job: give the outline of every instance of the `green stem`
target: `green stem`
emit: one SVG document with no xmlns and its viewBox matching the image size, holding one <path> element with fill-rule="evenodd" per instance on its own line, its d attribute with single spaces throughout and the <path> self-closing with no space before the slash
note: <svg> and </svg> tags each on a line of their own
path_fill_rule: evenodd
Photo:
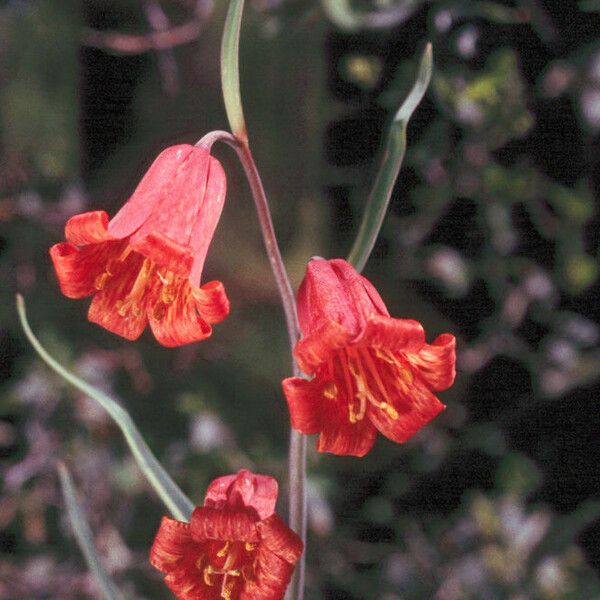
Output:
<svg viewBox="0 0 600 600">
<path fill-rule="evenodd" d="M 295 300 L 292 288 L 279 249 L 263 184 L 248 142 L 247 130 L 242 107 L 239 79 L 239 41 L 244 0 L 231 0 L 225 23 L 221 51 L 221 75 L 224 101 L 230 126 L 235 137 L 235 141 L 223 133 L 216 132 L 204 138 L 199 144 L 205 145 L 221 139 L 231 145 L 236 151 L 245 173 L 253 196 L 267 255 L 276 281 L 284 311 L 292 356 L 293 371 L 296 376 L 302 375 L 293 357 L 293 349 L 300 336 Z M 289 525 L 302 539 L 305 549 L 296 567 L 286 598 L 290 600 L 302 600 L 304 596 L 304 578 L 306 547 L 306 437 L 290 428 L 289 469 Z"/>
</svg>

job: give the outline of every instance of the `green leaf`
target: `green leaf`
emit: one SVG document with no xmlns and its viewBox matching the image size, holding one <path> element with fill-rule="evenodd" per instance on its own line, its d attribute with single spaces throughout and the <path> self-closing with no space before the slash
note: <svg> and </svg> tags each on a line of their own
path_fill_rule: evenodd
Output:
<svg viewBox="0 0 600 600">
<path fill-rule="evenodd" d="M 21 324 L 25 334 L 33 347 L 46 364 L 71 385 L 100 404 L 120 428 L 131 451 L 133 456 L 145 477 L 155 490 L 174 518 L 183 521 L 189 521 L 194 505 L 171 478 L 153 454 L 127 412 L 117 403 L 109 397 L 63 367 L 47 352 L 33 333 L 27 320 L 24 300 L 21 295 L 17 293 L 17 309 Z"/>
<path fill-rule="evenodd" d="M 428 42 L 420 62 L 417 79 L 408 96 L 397 112 L 390 127 L 386 143 L 382 155 L 382 161 L 369 197 L 358 233 L 348 258 L 349 262 L 360 272 L 364 267 L 373 248 L 385 217 L 393 189 L 396 180 L 406 151 L 406 131 L 408 122 L 414 111 L 422 99 L 430 82 L 432 71 L 432 46 Z"/>
<path fill-rule="evenodd" d="M 242 141 L 247 141 L 247 131 L 244 117 L 240 91 L 239 68 L 239 42 L 244 0 L 231 0 L 224 26 L 221 50 L 221 77 L 223 96 L 228 120 L 233 134 Z"/>
<path fill-rule="evenodd" d="M 96 579 L 103 597 L 107 600 L 123 600 L 123 596 L 118 590 L 103 566 L 96 551 L 91 531 L 78 498 L 69 472 L 63 463 L 59 463 L 57 467 L 62 491 L 69 519 L 78 544 L 84 556 L 90 570 Z"/>
</svg>

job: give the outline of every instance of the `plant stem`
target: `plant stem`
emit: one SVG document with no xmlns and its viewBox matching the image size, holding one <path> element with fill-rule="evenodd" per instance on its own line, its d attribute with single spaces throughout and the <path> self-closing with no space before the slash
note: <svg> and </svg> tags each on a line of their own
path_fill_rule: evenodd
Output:
<svg viewBox="0 0 600 600">
<path fill-rule="evenodd" d="M 279 248 L 263 184 L 251 151 L 247 139 L 239 139 L 226 131 L 213 131 L 203 137 L 195 146 L 209 150 L 215 142 L 222 141 L 234 148 L 243 167 L 252 193 L 266 250 L 276 281 L 284 310 L 292 357 L 293 372 L 295 376 L 303 376 L 293 356 L 293 349 L 300 336 L 300 332 L 294 295 Z M 306 549 L 306 525 L 307 521 L 306 500 L 306 436 L 290 428 L 290 437 L 288 470 L 289 474 L 289 526 L 301 537 Z M 287 600 L 303 600 L 304 593 L 305 551 L 296 566 L 293 578 L 286 595 Z"/>
</svg>

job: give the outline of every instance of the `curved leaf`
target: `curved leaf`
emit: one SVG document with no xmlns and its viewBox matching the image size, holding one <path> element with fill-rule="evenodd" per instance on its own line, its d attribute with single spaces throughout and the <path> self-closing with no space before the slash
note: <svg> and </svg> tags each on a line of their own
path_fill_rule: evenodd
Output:
<svg viewBox="0 0 600 600">
<path fill-rule="evenodd" d="M 103 392 L 98 390 L 63 367 L 47 352 L 33 333 L 27 320 L 24 300 L 21 295 L 17 293 L 17 310 L 23 330 L 33 347 L 46 364 L 67 382 L 100 404 L 120 428 L 131 451 L 142 472 L 159 496 L 174 518 L 184 521 L 188 521 L 195 506 L 171 478 L 153 454 L 127 412 L 118 404 Z"/>
<path fill-rule="evenodd" d="M 393 189 L 396 180 L 406 151 L 406 131 L 408 122 L 414 111 L 422 99 L 430 82 L 432 71 L 432 45 L 428 43 L 421 59 L 417 79 L 410 93 L 395 115 L 390 127 L 385 147 L 382 156 L 382 161 L 369 197 L 358 233 L 348 258 L 349 262 L 360 272 L 364 267 L 373 248 L 385 217 Z"/>
</svg>

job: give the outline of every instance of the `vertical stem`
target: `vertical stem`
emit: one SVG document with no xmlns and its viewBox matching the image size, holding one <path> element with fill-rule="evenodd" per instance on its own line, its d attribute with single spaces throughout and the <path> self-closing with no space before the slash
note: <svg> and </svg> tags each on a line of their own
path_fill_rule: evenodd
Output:
<svg viewBox="0 0 600 600">
<path fill-rule="evenodd" d="M 285 315 L 292 355 L 294 375 L 301 376 L 300 371 L 293 357 L 293 349 L 300 335 L 294 296 L 279 249 L 263 185 L 247 141 L 240 140 L 236 147 L 237 152 L 247 177 L 255 203 L 267 254 L 278 286 Z M 290 428 L 289 465 L 289 525 L 301 538 L 306 548 L 306 491 L 305 487 L 306 471 L 306 436 Z M 291 584 L 286 595 L 287 600 L 303 600 L 304 594 L 305 551 L 297 563 Z"/>
<path fill-rule="evenodd" d="M 276 280 L 284 311 L 292 356 L 293 371 L 295 376 L 302 376 L 293 355 L 293 349 L 300 335 L 295 300 L 278 245 L 263 184 L 247 141 L 238 139 L 230 133 L 223 131 L 212 131 L 195 144 L 209 151 L 215 142 L 222 141 L 234 148 L 243 167 L 254 199 L 266 251 Z M 306 436 L 291 428 L 288 463 L 289 483 L 289 525 L 301 538 L 306 547 L 307 512 L 306 503 Z M 286 600 L 302 600 L 304 596 L 305 553 L 303 553 L 296 567 L 292 581 L 286 595 Z"/>
<path fill-rule="evenodd" d="M 305 545 L 305 551 L 298 562 L 291 582 L 286 595 L 286 600 L 302 600 L 304 596 L 304 583 L 306 555 L 307 508 L 306 503 L 306 461 L 307 437 L 290 427 L 290 437 L 288 461 L 289 483 L 289 525 L 301 538 Z M 299 374 L 297 367 L 294 368 L 295 375 Z"/>
<path fill-rule="evenodd" d="M 230 0 L 224 28 L 221 50 L 221 77 L 224 101 L 227 115 L 233 136 L 220 132 L 207 136 L 198 143 L 207 145 L 218 139 L 225 141 L 234 148 L 243 167 L 253 196 L 265 247 L 278 288 L 284 310 L 292 357 L 293 371 L 296 376 L 302 375 L 293 357 L 293 349 L 300 336 L 295 300 L 294 296 L 278 245 L 264 188 L 249 145 L 241 98 L 239 78 L 239 41 L 244 0 Z M 306 468 L 306 438 L 291 428 L 289 456 L 289 526 L 301 537 L 306 549 L 306 492 L 305 488 Z M 303 552 L 294 572 L 291 584 L 286 595 L 286 600 L 304 600 L 304 586 L 305 552 Z"/>
</svg>

